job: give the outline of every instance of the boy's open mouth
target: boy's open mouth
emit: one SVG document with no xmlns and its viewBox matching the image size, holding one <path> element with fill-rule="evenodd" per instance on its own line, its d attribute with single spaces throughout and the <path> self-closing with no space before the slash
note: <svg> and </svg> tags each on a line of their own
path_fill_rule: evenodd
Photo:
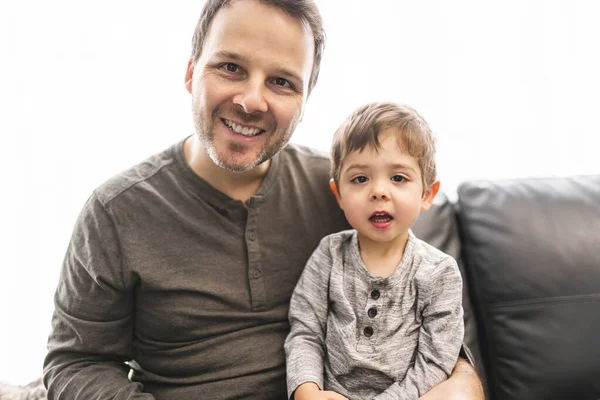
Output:
<svg viewBox="0 0 600 400">
<path fill-rule="evenodd" d="M 386 212 L 379 211 L 372 214 L 369 219 L 371 222 L 378 223 L 383 223 L 391 221 L 393 218 L 391 215 Z"/>
</svg>

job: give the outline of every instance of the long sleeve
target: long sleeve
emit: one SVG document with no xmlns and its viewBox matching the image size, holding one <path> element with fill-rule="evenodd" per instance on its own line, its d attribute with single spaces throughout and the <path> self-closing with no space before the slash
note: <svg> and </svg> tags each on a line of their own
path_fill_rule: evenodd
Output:
<svg viewBox="0 0 600 400">
<path fill-rule="evenodd" d="M 118 235 L 110 216 L 94 194 L 85 205 L 77 221 L 63 264 L 55 296 L 55 308 L 52 318 L 52 329 L 48 342 L 48 352 L 44 364 L 44 380 L 48 390 L 48 399 L 83 399 L 87 400 L 102 399 L 154 399 L 152 395 L 142 393 L 142 385 L 130 381 L 127 376 L 129 369 L 124 362 L 132 359 L 133 319 L 133 282 L 123 271 Z"/>
<path fill-rule="evenodd" d="M 463 309 L 461 304 L 462 296 L 462 282 L 459 270 L 455 260 L 448 258 L 433 271 L 425 271 L 417 276 L 419 291 L 424 293 L 419 302 L 423 301 L 422 306 L 422 322 L 414 364 L 408 370 L 402 382 L 396 382 L 374 399 L 380 400 L 405 399 L 416 399 L 423 395 L 436 385 L 447 379 L 456 363 L 464 335 Z"/>
<path fill-rule="evenodd" d="M 329 250 L 329 238 L 325 237 L 310 258 L 293 293 L 290 304 L 289 318 L 291 326 L 291 330 L 285 342 L 288 397 L 289 399 L 298 386 L 306 382 L 314 382 L 323 390 L 324 362 L 324 340 L 326 332 L 328 305 L 328 294 L 329 280 L 332 262 Z"/>
</svg>

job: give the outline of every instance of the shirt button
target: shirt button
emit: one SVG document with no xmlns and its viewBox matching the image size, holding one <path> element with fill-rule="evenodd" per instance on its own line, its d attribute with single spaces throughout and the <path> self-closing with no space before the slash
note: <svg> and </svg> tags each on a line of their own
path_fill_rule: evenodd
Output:
<svg viewBox="0 0 600 400">
<path fill-rule="evenodd" d="M 261 271 L 257 269 L 254 269 L 252 272 L 252 277 L 255 279 L 257 279 L 261 277 Z"/>
<path fill-rule="evenodd" d="M 374 318 L 377 314 L 377 309 L 374 307 L 373 307 L 368 310 L 368 316 L 372 318 Z"/>
<path fill-rule="evenodd" d="M 371 292 L 371 298 L 375 300 L 379 299 L 380 295 L 380 292 L 376 289 Z"/>
<path fill-rule="evenodd" d="M 373 334 L 374 333 L 372 327 L 368 326 L 364 328 L 364 335 L 367 337 L 371 337 Z"/>
<path fill-rule="evenodd" d="M 256 239 L 256 235 L 254 231 L 250 231 L 252 232 L 249 232 L 248 237 L 250 241 L 254 241 Z"/>
</svg>

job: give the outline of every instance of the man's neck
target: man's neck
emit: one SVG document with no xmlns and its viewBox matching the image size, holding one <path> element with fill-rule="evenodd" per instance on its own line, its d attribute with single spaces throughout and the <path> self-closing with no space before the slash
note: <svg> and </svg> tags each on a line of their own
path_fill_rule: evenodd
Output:
<svg viewBox="0 0 600 400">
<path fill-rule="evenodd" d="M 196 174 L 207 182 L 216 189 L 231 197 L 244 203 L 257 192 L 268 171 L 270 164 L 270 160 L 266 161 L 250 171 L 240 172 L 233 172 L 225 169 L 215 164 L 209 156 L 196 135 L 193 135 L 184 142 L 184 157 L 189 166 Z"/>
</svg>

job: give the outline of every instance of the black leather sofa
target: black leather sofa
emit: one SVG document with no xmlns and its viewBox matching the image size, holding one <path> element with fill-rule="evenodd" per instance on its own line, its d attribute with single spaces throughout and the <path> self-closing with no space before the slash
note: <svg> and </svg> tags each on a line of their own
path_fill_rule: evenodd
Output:
<svg viewBox="0 0 600 400">
<path fill-rule="evenodd" d="M 413 230 L 416 235 L 455 257 L 461 268 L 464 283 L 465 341 L 471 351 L 476 368 L 484 383 L 487 400 L 552 400 L 557 399 L 600 400 L 600 175 L 580 177 L 467 182 L 460 185 L 456 202 L 451 202 L 443 195 L 438 195 L 431 210 L 422 214 Z"/>
<path fill-rule="evenodd" d="M 466 182 L 458 188 L 458 201 L 452 203 L 442 194 L 438 195 L 431 209 L 420 216 L 413 230 L 416 235 L 456 258 L 463 275 L 464 286 L 465 338 L 477 370 L 483 381 L 488 400 L 600 400 L 600 175 L 583 177 Z M 10 388 L 10 394 L 19 389 L 27 399 L 44 398 L 30 395 L 37 390 L 44 391 L 39 380 L 29 388 Z M 7 393 L 0 384 L 0 399 Z"/>
</svg>

